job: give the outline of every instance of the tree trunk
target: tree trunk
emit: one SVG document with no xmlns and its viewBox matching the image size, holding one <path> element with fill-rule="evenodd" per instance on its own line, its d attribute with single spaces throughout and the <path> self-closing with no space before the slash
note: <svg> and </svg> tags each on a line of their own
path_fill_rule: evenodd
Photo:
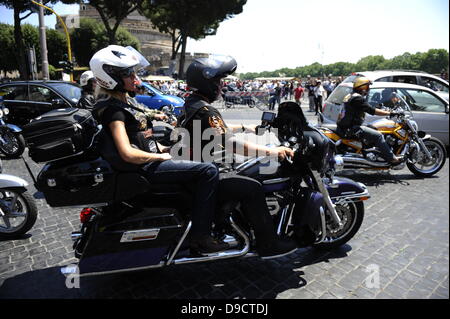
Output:
<svg viewBox="0 0 450 319">
<path fill-rule="evenodd" d="M 179 79 L 183 79 L 185 78 L 184 71 L 185 58 L 187 42 L 187 35 L 183 33 L 181 38 L 182 44 L 182 49 L 180 58 L 179 73 Z"/>
<path fill-rule="evenodd" d="M 18 54 L 17 59 L 17 63 L 19 70 L 20 78 L 24 80 L 28 80 L 29 78 L 28 65 L 26 57 L 25 48 L 23 41 L 23 37 L 21 27 L 20 11 L 14 6 L 14 32 L 15 42 Z"/>
</svg>

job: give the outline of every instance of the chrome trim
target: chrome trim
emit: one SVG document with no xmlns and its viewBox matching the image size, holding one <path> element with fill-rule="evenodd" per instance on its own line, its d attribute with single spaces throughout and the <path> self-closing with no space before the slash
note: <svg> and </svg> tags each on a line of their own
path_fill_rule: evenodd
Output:
<svg viewBox="0 0 450 319">
<path fill-rule="evenodd" d="M 321 225 L 322 231 L 321 236 L 319 240 L 314 243 L 314 244 L 318 244 L 324 241 L 326 237 L 327 231 L 326 226 L 326 222 L 325 213 L 323 207 L 320 207 L 320 209 Z"/>
<path fill-rule="evenodd" d="M 173 252 L 169 257 L 169 258 L 165 264 L 165 265 L 169 265 L 171 264 L 173 259 L 178 252 L 181 246 L 188 234 L 192 226 L 192 221 L 189 221 L 189 222 L 184 233 L 183 234 Z"/>
<path fill-rule="evenodd" d="M 95 272 L 80 274 L 78 274 L 79 278 L 84 277 L 102 275 L 114 274 L 126 272 L 137 271 L 150 269 L 159 268 L 163 267 L 165 264 L 163 261 L 158 264 L 147 266 L 131 268 L 116 270 L 107 271 Z M 63 272 L 66 267 L 62 267 L 64 268 L 61 268 L 61 272 L 63 275 L 66 274 L 75 274 L 72 272 L 73 273 L 67 272 Z"/>
<path fill-rule="evenodd" d="M 332 200 L 337 204 L 344 200 L 353 199 L 358 199 L 362 197 L 366 197 L 370 198 L 371 197 L 369 192 L 370 191 L 366 190 L 364 192 L 351 195 L 339 196 L 331 197 Z"/>
<path fill-rule="evenodd" d="M 277 178 L 263 181 L 264 186 L 265 185 L 269 185 L 278 183 L 288 181 L 290 180 L 289 176 L 288 178 Z"/>
<path fill-rule="evenodd" d="M 280 235 L 281 235 L 282 227 L 285 222 L 286 217 L 289 206 L 287 206 L 283 208 L 282 213 L 279 224 L 278 225 L 277 230 L 277 234 Z"/>
<path fill-rule="evenodd" d="M 215 253 L 209 256 L 203 257 L 186 257 L 174 260 L 172 264 L 186 264 L 191 263 L 211 261 L 223 259 L 243 256 L 247 254 L 250 248 L 250 241 L 248 237 L 234 222 L 230 216 L 230 224 L 239 235 L 244 239 L 245 243 L 244 247 L 240 250 L 229 250 Z"/>
<path fill-rule="evenodd" d="M 157 239 L 158 236 L 160 231 L 160 228 L 154 228 L 150 229 L 145 229 L 128 231 L 123 233 L 121 239 L 120 238 L 120 243 L 124 243 L 137 242 L 153 240 Z"/>
<path fill-rule="evenodd" d="M 335 206 L 331 199 L 331 198 L 327 189 L 324 185 L 322 178 L 321 178 L 319 173 L 315 171 L 312 171 L 312 175 L 314 178 L 318 186 L 319 190 L 322 194 L 326 205 L 328 208 L 331 217 L 338 226 L 342 229 L 343 225 L 342 221 L 336 211 Z"/>
</svg>

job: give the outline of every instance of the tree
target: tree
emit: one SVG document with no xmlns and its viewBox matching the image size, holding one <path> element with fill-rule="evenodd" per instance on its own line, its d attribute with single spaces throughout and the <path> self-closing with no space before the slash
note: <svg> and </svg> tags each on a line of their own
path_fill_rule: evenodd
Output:
<svg viewBox="0 0 450 319">
<path fill-rule="evenodd" d="M 431 49 L 424 54 L 422 59 L 420 65 L 421 70 L 423 70 L 427 72 L 436 74 L 440 73 L 442 69 L 448 69 L 449 63 L 449 52 L 444 49 Z"/>
<path fill-rule="evenodd" d="M 91 58 L 94 53 L 102 48 L 106 47 L 109 43 L 109 38 L 103 24 L 92 19 L 86 18 L 82 18 L 80 21 L 80 27 L 76 28 L 71 31 L 71 39 L 75 56 L 79 65 L 84 66 L 88 66 Z M 131 35 L 126 29 L 119 27 L 116 33 L 116 40 L 117 44 L 124 46 L 130 45 L 138 50 L 140 49 L 140 44 L 137 38 Z"/>
<path fill-rule="evenodd" d="M 81 2 L 88 3 L 96 9 L 99 14 L 102 21 L 105 27 L 109 40 L 109 44 L 116 44 L 117 42 L 116 37 L 117 31 L 121 23 L 129 14 L 133 12 L 141 6 L 142 0 L 129 0 L 125 1 L 119 0 L 87 0 Z"/>
<path fill-rule="evenodd" d="M 11 25 L 0 23 L 0 47 L 2 48 L 0 51 L 0 70 L 4 72 L 4 73 L 12 71 L 17 70 L 17 62 L 15 58 L 16 54 L 14 38 L 14 27 Z"/>
<path fill-rule="evenodd" d="M 27 0 L 0 0 L 0 5 L 2 5 L 9 9 L 13 9 L 14 21 L 14 36 L 16 48 L 16 52 L 15 56 L 17 60 L 17 63 L 21 78 L 25 79 L 29 79 L 29 71 L 27 65 L 28 65 L 25 52 L 25 46 L 23 41 L 23 37 L 21 25 L 22 21 L 31 15 L 34 11 L 31 11 L 32 5 L 31 1 Z M 44 0 L 43 3 L 45 5 L 53 4 L 59 2 L 58 0 Z M 68 4 L 79 2 L 76 0 L 62 0 L 61 2 Z M 49 15 L 49 12 L 45 13 Z"/>
<path fill-rule="evenodd" d="M 242 12 L 243 8 L 247 0 L 217 0 L 213 1 L 207 0 L 144 0 L 140 10 L 142 14 L 150 19 L 160 32 L 164 32 L 170 34 L 172 38 L 172 60 L 174 60 L 181 46 L 181 53 L 179 67 L 179 77 L 183 79 L 184 73 L 184 66 L 186 47 L 188 38 L 199 40 L 207 36 L 216 34 L 218 27 L 222 21 Z"/>
</svg>

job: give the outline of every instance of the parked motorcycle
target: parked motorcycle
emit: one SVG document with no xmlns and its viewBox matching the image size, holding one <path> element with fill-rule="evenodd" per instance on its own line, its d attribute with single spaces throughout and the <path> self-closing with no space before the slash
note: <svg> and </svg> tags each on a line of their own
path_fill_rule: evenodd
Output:
<svg viewBox="0 0 450 319">
<path fill-rule="evenodd" d="M 51 161 L 44 166 L 37 178 L 35 185 L 38 190 L 42 191 L 49 205 L 55 207 L 67 206 L 84 207 L 80 212 L 81 230 L 72 234 L 75 256 L 80 259 L 77 267 L 69 267 L 62 270 L 66 274 L 76 272 L 82 275 L 94 275 L 162 267 L 179 264 L 204 262 L 222 259 L 257 256 L 253 234 L 250 227 L 236 202 L 227 202 L 219 208 L 226 221 L 220 229 L 215 228 L 215 234 L 221 234 L 223 240 L 229 243 L 230 249 L 206 256 L 193 254 L 189 248 L 189 234 L 192 226 L 190 211 L 192 195 L 180 185 L 156 185 L 137 172 L 121 172 L 113 170 L 110 165 L 93 151 L 88 149 L 82 154 Z M 263 113 L 262 128 L 269 130 L 277 127 L 280 133 L 279 138 L 283 145 L 289 144 L 296 152 L 295 158 L 279 163 L 273 163 L 265 157 L 253 158 L 233 168 L 237 174 L 254 178 L 262 182 L 268 205 L 279 235 L 294 238 L 300 247 L 312 246 L 331 249 L 348 242 L 357 232 L 365 216 L 363 201 L 370 197 L 365 185 L 343 178 L 335 178 L 334 174 L 339 158 L 335 158 L 334 143 L 316 129 L 308 125 L 299 105 L 288 101 L 285 108 L 280 106 L 279 115 L 269 112 Z M 275 168 L 266 173 L 265 168 L 275 164 Z M 304 121 L 295 120 L 297 116 L 303 116 Z"/>
<path fill-rule="evenodd" d="M 411 172 L 417 176 L 424 177 L 429 177 L 437 173 L 444 165 L 447 157 L 445 145 L 439 140 L 419 130 L 417 123 L 413 120 L 413 114 L 409 105 L 401 95 L 395 93 L 393 98 L 396 102 L 392 109 L 396 114 L 393 119 L 389 118 L 378 119 L 367 125 L 383 134 L 386 141 L 390 146 L 394 154 L 403 156 L 403 163 L 394 167 L 383 159 L 377 149 L 363 141 L 350 138 L 350 139 L 342 137 L 339 130 L 335 124 L 320 124 L 319 130 L 336 143 L 338 154 L 342 155 L 345 169 L 374 169 L 387 170 L 392 168 L 397 169 L 401 169 L 406 165 Z"/>
<path fill-rule="evenodd" d="M 17 158 L 21 156 L 24 151 L 26 146 L 25 141 L 22 135 L 22 130 L 15 125 L 6 123 L 8 114 L 9 114 L 9 110 L 0 100 L 0 152 L 8 158 Z"/>
<path fill-rule="evenodd" d="M 32 228 L 36 221 L 38 212 L 36 204 L 34 199 L 27 189 L 28 183 L 24 180 L 15 176 L 0 173 L 0 239 L 9 238 L 14 238 L 24 234 Z"/>
</svg>

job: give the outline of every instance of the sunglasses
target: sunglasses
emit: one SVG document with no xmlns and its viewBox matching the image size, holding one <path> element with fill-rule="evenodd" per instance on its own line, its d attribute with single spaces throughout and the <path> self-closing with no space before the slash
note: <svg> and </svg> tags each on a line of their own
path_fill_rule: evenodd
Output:
<svg viewBox="0 0 450 319">
<path fill-rule="evenodd" d="M 130 77 L 136 73 L 134 68 L 132 67 L 128 68 L 122 69 L 118 71 L 118 75 L 122 78 L 125 78 Z"/>
</svg>

